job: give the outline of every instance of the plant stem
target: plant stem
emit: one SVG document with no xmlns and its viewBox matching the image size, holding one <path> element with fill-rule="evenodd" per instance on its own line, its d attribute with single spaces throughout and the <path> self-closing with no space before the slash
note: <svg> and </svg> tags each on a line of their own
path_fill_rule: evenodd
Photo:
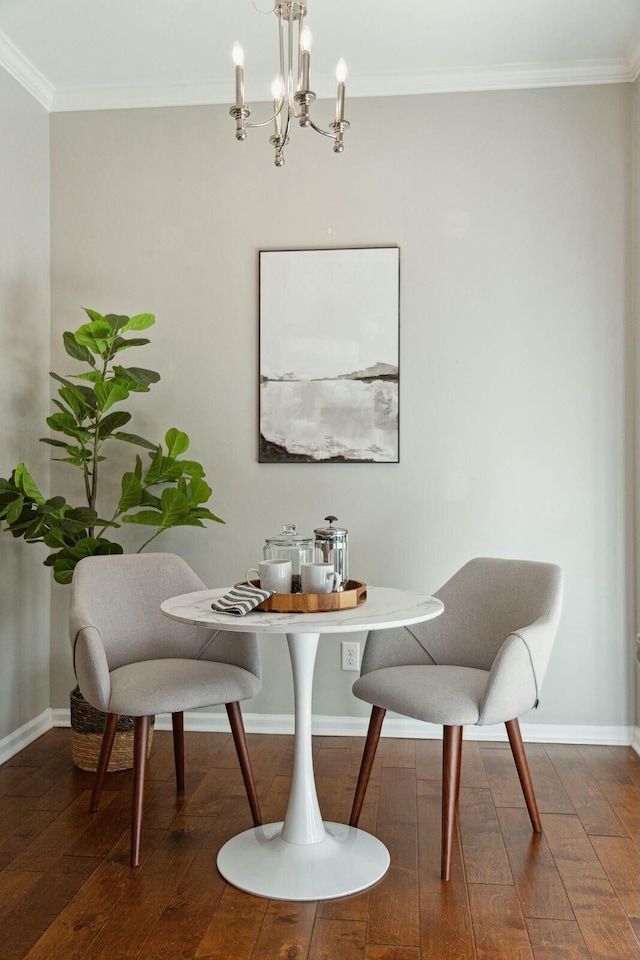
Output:
<svg viewBox="0 0 640 960">
<path fill-rule="evenodd" d="M 97 497 L 98 483 L 98 465 L 99 443 L 99 433 L 98 426 L 100 418 L 99 412 L 96 410 L 96 417 L 93 442 L 93 454 L 92 459 L 91 482 L 89 505 L 90 509 L 95 509 Z M 104 360 L 102 376 L 103 383 L 107 377 L 109 357 L 107 356 Z M 92 526 L 89 530 L 89 536 L 94 536 L 94 529 Z"/>
<path fill-rule="evenodd" d="M 150 543 L 158 536 L 163 532 L 162 527 L 156 531 L 156 533 L 152 536 L 140 546 L 136 553 L 141 553 L 148 544 Z"/>
</svg>

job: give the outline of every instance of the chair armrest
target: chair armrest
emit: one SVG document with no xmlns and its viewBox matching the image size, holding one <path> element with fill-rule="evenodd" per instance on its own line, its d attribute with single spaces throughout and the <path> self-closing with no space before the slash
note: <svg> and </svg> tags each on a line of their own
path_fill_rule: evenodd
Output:
<svg viewBox="0 0 640 960">
<path fill-rule="evenodd" d="M 527 648 L 520 635 L 512 634 L 504 642 L 498 653 L 490 670 L 480 708 L 479 725 L 503 722 L 516 718 L 526 712 L 534 706 L 537 696 L 535 677 Z"/>
<path fill-rule="evenodd" d="M 111 692 L 111 685 L 109 669 L 102 639 L 100 633 L 96 627 L 92 625 L 80 628 L 76 634 L 73 643 L 73 652 L 74 668 L 80 689 L 83 696 L 92 707 L 103 712 L 109 712 L 109 704 Z"/>
<path fill-rule="evenodd" d="M 479 724 L 486 724 L 502 722 L 519 717 L 537 704 L 549 657 L 555 636 L 557 617 L 545 616 L 510 634 L 503 643 L 495 658 L 490 671 L 481 705 Z"/>
</svg>

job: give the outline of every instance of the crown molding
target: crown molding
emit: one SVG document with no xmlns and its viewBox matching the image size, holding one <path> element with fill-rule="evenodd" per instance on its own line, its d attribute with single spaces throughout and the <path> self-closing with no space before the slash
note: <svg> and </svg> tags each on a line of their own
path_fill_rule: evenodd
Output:
<svg viewBox="0 0 640 960">
<path fill-rule="evenodd" d="M 640 75 L 640 38 L 637 38 L 630 47 L 627 58 L 627 63 L 630 82 L 635 82 Z"/>
<path fill-rule="evenodd" d="M 409 73 L 390 75 L 383 77 L 371 75 L 352 79 L 349 91 L 350 96 L 393 96 L 417 94 L 495 91 L 606 84 L 632 82 L 631 67 L 625 58 L 612 60 L 585 60 L 553 64 L 531 63 L 456 69 L 437 69 L 422 73 Z"/>
<path fill-rule="evenodd" d="M 497 66 L 405 72 L 385 75 L 367 74 L 353 77 L 349 85 L 349 98 L 357 98 L 464 92 L 481 92 L 635 82 L 640 74 L 640 38 L 632 45 L 626 58 L 607 60 L 586 60 L 552 64 L 539 63 L 509 64 Z M 63 112 L 229 104 L 233 95 L 231 80 L 186 84 L 160 84 L 85 86 L 56 88 L 0 31 L 0 64 L 49 112 Z M 249 98 L 251 103 L 269 101 L 270 78 L 253 78 Z M 330 74 L 314 78 L 318 99 L 332 99 L 335 94 L 335 80 Z M 256 99 L 252 89 L 264 91 L 264 95 Z"/>
<path fill-rule="evenodd" d="M 509 64 L 501 66 L 451 70 L 447 69 L 382 75 L 361 75 L 352 79 L 349 85 L 349 97 L 405 96 L 422 94 L 529 89 L 633 82 L 637 74 L 630 59 L 579 61 L 563 64 Z M 229 81 L 197 84 L 61 88 L 55 92 L 51 109 L 55 112 L 221 104 L 231 104 L 232 90 Z M 331 99 L 335 94 L 335 81 L 332 76 L 317 76 L 315 82 L 318 99 Z M 270 78 L 254 78 L 252 88 L 265 91 L 270 90 Z M 257 101 L 253 95 L 247 98 L 252 103 L 269 100 L 266 94 Z"/>
<path fill-rule="evenodd" d="M 233 93 L 230 84 L 226 81 L 213 81 L 207 83 L 179 84 L 114 85 L 60 88 L 55 92 L 51 108 L 52 112 L 64 112 L 119 109 L 132 109 L 220 104 L 231 104 Z"/>
<path fill-rule="evenodd" d="M 52 111 L 55 91 L 53 86 L 44 76 L 11 42 L 4 34 L 0 32 L 0 65 L 38 101 L 48 111 Z"/>
</svg>

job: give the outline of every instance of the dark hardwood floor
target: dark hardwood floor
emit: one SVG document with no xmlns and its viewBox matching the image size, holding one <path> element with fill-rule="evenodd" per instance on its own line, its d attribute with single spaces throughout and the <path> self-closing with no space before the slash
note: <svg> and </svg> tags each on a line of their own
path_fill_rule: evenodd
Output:
<svg viewBox="0 0 640 960">
<path fill-rule="evenodd" d="M 383 839 L 391 853 L 391 870 L 377 886 L 355 897 L 317 903 L 274 902 L 245 894 L 225 884 L 215 868 L 216 852 L 225 840 L 252 823 L 230 734 L 186 733 L 187 791 L 181 800 L 175 795 L 171 734 L 156 731 L 149 766 L 141 868 L 129 869 L 130 771 L 108 775 L 99 814 L 88 813 L 93 775 L 76 770 L 71 761 L 69 729 L 52 730 L 0 768 L 0 957 L 5 960 L 348 960 L 632 960 L 640 959 L 640 758 L 628 747 L 527 744 L 527 753 L 543 823 L 543 835 L 533 835 L 508 745 L 464 742 L 457 840 L 450 883 L 440 882 L 440 742 L 382 739 L 359 825 Z M 315 765 L 321 808 L 326 819 L 347 822 L 364 741 L 358 738 L 315 738 Z M 284 817 L 292 760 L 292 737 L 252 735 L 248 736 L 265 822 Z"/>
</svg>

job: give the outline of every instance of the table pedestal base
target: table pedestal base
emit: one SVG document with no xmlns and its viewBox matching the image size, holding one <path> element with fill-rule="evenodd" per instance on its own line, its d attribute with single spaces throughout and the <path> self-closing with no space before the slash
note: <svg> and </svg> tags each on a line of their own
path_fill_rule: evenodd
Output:
<svg viewBox="0 0 640 960">
<path fill-rule="evenodd" d="M 390 860 L 388 850 L 378 839 L 363 831 L 344 824 L 325 822 L 326 838 L 318 842 L 299 844 L 287 842 L 281 838 L 282 821 L 248 830 L 229 840 L 219 851 L 217 865 L 222 876 L 233 885 L 248 893 L 274 899 L 297 901 L 325 900 L 354 894 L 369 887 L 383 877 L 389 866 Z"/>
</svg>

